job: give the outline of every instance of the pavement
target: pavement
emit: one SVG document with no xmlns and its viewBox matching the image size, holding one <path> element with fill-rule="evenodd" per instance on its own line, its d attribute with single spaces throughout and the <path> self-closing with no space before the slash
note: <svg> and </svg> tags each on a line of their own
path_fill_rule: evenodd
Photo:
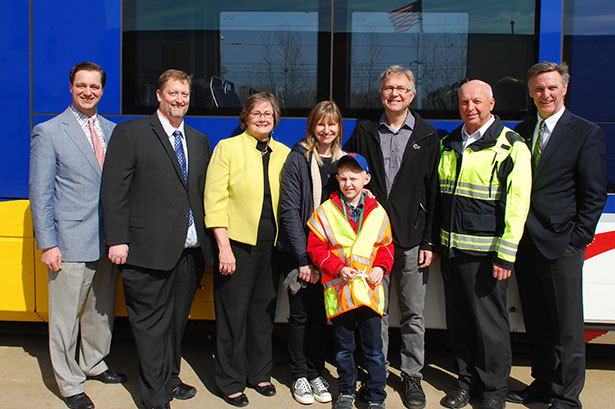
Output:
<svg viewBox="0 0 615 409">
<path fill-rule="evenodd" d="M 30 409 L 35 408 L 66 409 L 58 394 L 49 359 L 47 340 L 47 328 L 45 323 L 23 322 L 0 322 L 0 409 Z M 214 362 L 215 344 L 213 336 L 213 322 L 203 321 L 190 321 L 183 345 L 182 381 L 196 387 L 198 391 L 195 397 L 186 401 L 174 401 L 170 404 L 173 409 L 232 408 L 217 396 L 214 378 Z M 107 361 L 111 369 L 125 373 L 129 379 L 125 384 L 107 385 L 94 380 L 86 381 L 85 390 L 98 409 L 144 408 L 140 402 L 137 375 L 138 365 L 135 347 L 125 318 L 117 318 L 112 349 Z M 586 386 L 581 397 L 585 409 L 613 408 L 615 396 L 615 345 L 588 345 Z M 423 386 L 427 399 L 427 408 L 441 408 L 438 401 L 455 386 L 455 380 L 453 360 L 444 331 L 428 330 L 426 337 L 426 362 Z M 278 392 L 275 397 L 268 398 L 261 396 L 252 389 L 247 389 L 246 393 L 250 401 L 249 409 L 298 409 L 304 406 L 293 400 L 290 391 L 291 378 L 288 370 L 286 348 L 286 326 L 278 323 L 274 332 L 274 357 L 273 380 Z M 513 365 L 508 387 L 513 390 L 521 389 L 531 381 L 527 345 L 521 336 L 513 334 Z M 387 395 L 386 406 L 390 409 L 403 409 L 400 395 L 401 385 L 399 375 L 399 344 L 394 341 L 400 336 L 394 328 L 391 338 L 391 372 L 386 389 Z M 333 394 L 337 394 L 335 379 L 336 373 L 331 352 L 326 366 L 325 377 L 330 383 Z M 526 408 L 541 409 L 548 407 L 542 404 L 523 405 L 507 404 L 508 409 Z M 333 405 L 314 403 L 312 409 L 329 409 Z M 472 402 L 467 408 L 477 408 L 480 402 Z M 365 409 L 368 405 L 358 402 L 356 408 Z M 330 337 L 326 341 L 330 346 L 332 341 Z"/>
</svg>

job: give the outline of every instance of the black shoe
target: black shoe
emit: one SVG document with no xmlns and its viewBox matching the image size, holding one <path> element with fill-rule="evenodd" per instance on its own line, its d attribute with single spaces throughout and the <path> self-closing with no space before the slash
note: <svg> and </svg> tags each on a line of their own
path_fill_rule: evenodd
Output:
<svg viewBox="0 0 615 409">
<path fill-rule="evenodd" d="M 170 404 L 168 403 L 166 403 L 164 404 L 158 405 L 155 407 L 151 409 L 170 409 Z"/>
<path fill-rule="evenodd" d="M 544 382 L 534 381 L 524 389 L 519 391 L 509 391 L 506 396 L 506 401 L 513 403 L 524 404 L 529 404 L 538 402 L 543 403 L 550 404 L 552 400 L 553 396 L 550 386 Z"/>
<path fill-rule="evenodd" d="M 237 396 L 232 398 L 223 394 L 222 395 L 224 401 L 231 405 L 238 407 L 244 407 L 248 405 L 249 403 L 248 399 L 245 393 L 241 393 L 241 394 Z"/>
<path fill-rule="evenodd" d="M 356 394 L 356 398 L 361 401 L 366 402 L 368 402 L 367 395 L 367 388 L 366 390 L 365 384 L 361 384 L 361 385 Z"/>
<path fill-rule="evenodd" d="M 276 395 L 276 390 L 275 386 L 271 383 L 262 386 L 256 385 L 252 387 L 260 394 L 267 397 L 271 397 L 275 395 Z"/>
<path fill-rule="evenodd" d="M 80 393 L 78 394 L 63 398 L 67 406 L 71 409 L 94 409 L 94 405 L 88 396 L 84 393 Z"/>
<path fill-rule="evenodd" d="M 448 393 L 440 402 L 441 405 L 448 408 L 455 409 L 461 408 L 466 406 L 469 402 L 470 398 L 470 394 L 468 390 L 458 388 Z"/>
<path fill-rule="evenodd" d="M 421 379 L 417 377 L 406 377 L 402 376 L 403 387 L 404 387 L 402 395 L 402 401 L 405 406 L 410 409 L 423 409 L 426 405 L 426 398 L 421 386 Z"/>
<path fill-rule="evenodd" d="M 127 379 L 126 375 L 116 372 L 112 371 L 108 369 L 100 374 L 95 376 L 88 376 L 87 379 L 97 380 L 104 383 L 109 384 L 113 384 L 122 383 L 126 381 Z"/>
<path fill-rule="evenodd" d="M 498 398 L 484 398 L 481 402 L 479 408 L 477 409 L 504 409 L 506 405 L 504 399 Z"/>
<path fill-rule="evenodd" d="M 175 386 L 172 390 L 172 395 L 174 399 L 182 400 L 186 400 L 191 398 L 195 396 L 197 392 L 196 388 L 182 382 Z"/>
</svg>

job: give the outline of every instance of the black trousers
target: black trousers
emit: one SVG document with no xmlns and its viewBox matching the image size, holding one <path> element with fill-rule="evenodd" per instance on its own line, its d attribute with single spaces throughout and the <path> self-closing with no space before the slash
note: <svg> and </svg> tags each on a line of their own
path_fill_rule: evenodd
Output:
<svg viewBox="0 0 615 409">
<path fill-rule="evenodd" d="M 458 387 L 482 393 L 485 398 L 495 398 L 504 399 L 507 391 L 507 381 L 511 367 L 511 355 L 508 314 L 506 304 L 506 295 L 508 280 L 499 281 L 493 277 L 493 263 L 491 257 L 475 257 L 462 256 L 451 258 L 443 257 L 442 266 L 445 288 L 447 326 L 451 347 L 456 358 L 459 373 Z"/>
<path fill-rule="evenodd" d="M 327 322 L 324 304 L 324 290 L 320 281 L 314 284 L 310 283 L 295 294 L 288 290 L 289 304 L 288 331 L 288 346 L 289 366 L 293 382 L 302 377 L 312 380 L 320 376 L 325 364 L 325 356 L 327 329 Z M 283 273 L 286 274 L 298 266 L 295 259 L 287 253 L 280 253 L 280 263 Z"/>
<path fill-rule="evenodd" d="M 515 267 L 521 299 L 526 330 L 531 346 L 531 356 L 532 376 L 537 380 L 552 386 L 557 408 L 581 408 L 579 397 L 584 385 L 585 377 L 585 349 L 583 303 L 582 272 L 585 250 L 569 245 L 562 257 L 552 260 L 546 259 L 540 252 L 529 235 L 525 235 L 520 243 Z"/>
<path fill-rule="evenodd" d="M 277 286 L 279 278 L 278 268 L 273 268 L 273 240 L 260 241 L 254 246 L 231 241 L 231 245 L 236 261 L 236 271 L 231 275 L 223 276 L 215 268 L 214 277 L 214 289 L 216 321 L 216 364 L 215 375 L 216 383 L 221 393 L 227 396 L 243 391 L 247 383 L 251 385 L 269 381 L 273 364 L 272 351 L 272 335 L 276 304 Z"/>
<path fill-rule="evenodd" d="M 201 248 L 185 249 L 175 267 L 170 271 L 154 270 L 124 264 L 121 273 L 123 279 L 128 317 L 136 344 L 139 361 L 139 381 L 142 400 L 147 409 L 172 401 L 172 388 L 179 383 L 179 373 L 181 358 L 181 342 L 196 289 L 204 273 L 204 262 Z"/>
</svg>

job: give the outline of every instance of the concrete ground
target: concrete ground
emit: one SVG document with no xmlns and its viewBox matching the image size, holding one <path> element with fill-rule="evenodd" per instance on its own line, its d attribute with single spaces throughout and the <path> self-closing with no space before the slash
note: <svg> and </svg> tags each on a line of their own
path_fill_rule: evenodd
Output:
<svg viewBox="0 0 615 409">
<path fill-rule="evenodd" d="M 48 355 L 46 323 L 22 323 L 0 322 L 0 409 L 24 409 L 39 408 L 62 409 L 66 407 L 58 395 Z M 198 393 L 193 399 L 186 401 L 172 401 L 172 409 L 232 408 L 217 396 L 213 375 L 214 355 L 213 327 L 211 322 L 191 321 L 183 346 L 182 381 L 197 387 Z M 124 385 L 106 385 L 96 381 L 86 381 L 85 389 L 98 409 L 142 408 L 138 389 L 136 350 L 125 319 L 117 319 L 112 350 L 107 362 L 111 368 L 129 375 L 129 379 Z M 587 378 L 582 398 L 585 409 L 612 408 L 615 397 L 615 346 L 587 345 Z M 444 331 L 428 331 L 426 339 L 427 348 L 423 387 L 427 396 L 427 408 L 440 408 L 439 402 L 446 392 L 454 388 L 453 361 Z M 250 388 L 246 390 L 252 409 L 268 409 L 299 408 L 303 406 L 293 400 L 289 390 L 291 380 L 287 365 L 285 325 L 277 325 L 274 336 L 274 358 L 273 381 L 279 391 L 275 397 L 264 398 Z M 508 388 L 519 389 L 531 381 L 527 348 L 521 337 L 516 336 L 513 345 L 513 366 Z M 386 404 L 388 409 L 403 408 L 400 398 L 399 359 L 392 358 L 392 375 L 388 379 Z M 335 369 L 330 355 L 326 374 L 335 395 Z M 398 338 L 398 331 L 391 335 L 392 345 L 389 352 L 393 357 L 398 355 L 399 345 L 393 341 Z M 313 409 L 331 408 L 331 405 L 314 403 Z M 531 409 L 544 409 L 546 405 L 535 404 L 526 406 Z M 509 409 L 527 407 L 522 405 L 508 404 Z M 366 405 L 358 402 L 357 408 L 365 409 Z M 474 408 L 478 407 L 478 402 L 472 402 Z"/>
</svg>

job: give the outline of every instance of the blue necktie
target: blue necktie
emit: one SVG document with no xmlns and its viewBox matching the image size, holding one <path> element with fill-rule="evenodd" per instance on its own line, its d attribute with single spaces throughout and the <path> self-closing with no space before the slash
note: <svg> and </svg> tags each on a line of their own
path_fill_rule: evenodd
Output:
<svg viewBox="0 0 615 409">
<path fill-rule="evenodd" d="M 175 137 L 174 148 L 179 164 L 183 174 L 186 185 L 188 185 L 188 172 L 186 164 L 186 159 L 182 144 L 182 133 L 179 131 L 174 131 L 173 136 Z M 194 222 L 192 211 L 190 208 L 189 221 L 189 226 L 191 226 Z"/>
</svg>

